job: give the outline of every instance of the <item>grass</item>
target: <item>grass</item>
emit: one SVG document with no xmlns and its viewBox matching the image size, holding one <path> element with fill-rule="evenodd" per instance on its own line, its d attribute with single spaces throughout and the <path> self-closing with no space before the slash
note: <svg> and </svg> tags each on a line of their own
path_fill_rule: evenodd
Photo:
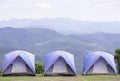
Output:
<svg viewBox="0 0 120 81">
<path fill-rule="evenodd" d="M 44 76 L 38 75 L 36 76 L 5 76 L 7 77 L 0 76 L 0 81 L 120 81 L 120 75 L 114 76 L 116 75 L 102 75 L 98 76 L 100 75 L 88 76 L 83 76 L 79 75 L 75 76 Z"/>
</svg>

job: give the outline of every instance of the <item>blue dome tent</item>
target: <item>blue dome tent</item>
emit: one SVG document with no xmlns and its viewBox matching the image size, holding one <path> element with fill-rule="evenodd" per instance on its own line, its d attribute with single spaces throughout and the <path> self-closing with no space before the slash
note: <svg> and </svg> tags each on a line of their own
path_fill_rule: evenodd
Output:
<svg viewBox="0 0 120 81">
<path fill-rule="evenodd" d="M 114 60 L 114 56 L 108 53 L 100 51 L 96 51 L 98 52 L 95 52 L 85 55 L 84 62 L 83 75 L 95 75 L 93 74 L 97 75 L 95 74 L 99 75 L 104 74 L 110 74 L 108 75 L 112 74 L 115 75 L 113 74 L 117 74 L 116 68 Z"/>
<path fill-rule="evenodd" d="M 5 55 L 4 61 L 3 68 L 2 72 L 3 76 L 8 75 L 35 75 L 35 55 L 32 54 L 28 52 L 24 51 L 14 51 L 12 52 L 11 52 Z"/>
<path fill-rule="evenodd" d="M 56 52 L 52 52 L 48 54 L 45 56 L 44 71 L 44 75 L 76 75 L 76 70 L 75 66 L 74 57 L 73 55 L 67 52 L 63 51 L 54 51 Z"/>
</svg>

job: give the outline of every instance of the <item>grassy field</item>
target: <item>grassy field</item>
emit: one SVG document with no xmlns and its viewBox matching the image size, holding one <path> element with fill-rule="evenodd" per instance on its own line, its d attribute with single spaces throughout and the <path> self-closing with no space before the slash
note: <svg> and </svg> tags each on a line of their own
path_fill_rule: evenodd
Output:
<svg viewBox="0 0 120 81">
<path fill-rule="evenodd" d="M 99 75 L 91 76 L 83 76 L 79 75 L 75 76 L 46 76 L 48 77 L 44 76 L 38 75 L 37 76 L 33 77 L 35 76 L 11 76 L 7 77 L 9 76 L 5 77 L 0 76 L 0 81 L 120 81 L 120 75 L 115 76 L 113 75 L 103 75 L 97 76 Z"/>
</svg>

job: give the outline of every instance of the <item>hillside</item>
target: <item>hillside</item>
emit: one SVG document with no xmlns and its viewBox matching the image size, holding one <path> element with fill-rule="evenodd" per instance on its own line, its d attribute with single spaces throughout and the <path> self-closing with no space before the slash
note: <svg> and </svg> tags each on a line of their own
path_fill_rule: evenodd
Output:
<svg viewBox="0 0 120 81">
<path fill-rule="evenodd" d="M 0 66 L 1 64 L 2 65 L 4 54 L 5 54 L 12 51 L 19 50 L 23 50 L 31 52 L 35 54 L 36 56 L 36 61 L 40 61 L 43 62 L 45 54 L 49 53 L 50 52 L 58 50 L 62 50 L 67 51 L 75 55 L 75 60 L 78 74 L 79 73 L 80 73 L 82 69 L 83 63 L 84 55 L 90 52 L 101 50 L 99 51 L 105 51 L 114 54 L 114 51 L 115 49 L 120 47 L 120 34 L 115 34 L 103 33 L 87 34 L 70 35 L 66 35 L 59 33 L 56 32 L 52 30 L 39 28 L 15 28 L 7 27 L 5 28 L 0 28 L 0 57 L 1 55 L 0 62 Z M 0 67 L 2 68 L 1 66 Z"/>
</svg>

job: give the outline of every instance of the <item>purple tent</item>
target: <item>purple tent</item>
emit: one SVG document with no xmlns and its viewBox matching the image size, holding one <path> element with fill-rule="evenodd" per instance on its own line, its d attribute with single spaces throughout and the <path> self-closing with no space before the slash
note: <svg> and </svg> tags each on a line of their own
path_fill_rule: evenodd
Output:
<svg viewBox="0 0 120 81">
<path fill-rule="evenodd" d="M 5 75 L 35 75 L 35 55 L 34 55 L 31 53 L 24 51 L 15 51 L 11 52 L 5 55 L 3 67 L 2 73 L 3 72 L 2 74 Z"/>
<path fill-rule="evenodd" d="M 98 52 L 95 52 L 85 55 L 84 62 L 83 75 L 96 74 L 117 74 L 116 68 L 114 60 L 114 56 L 108 53 L 100 51 L 96 51 Z"/>
<path fill-rule="evenodd" d="M 76 75 L 76 70 L 75 66 L 74 57 L 73 55 L 67 52 L 63 51 L 54 51 L 56 52 L 52 52 L 46 55 L 45 57 L 45 61 L 44 65 L 45 63 L 44 68 L 44 75 Z"/>
</svg>

